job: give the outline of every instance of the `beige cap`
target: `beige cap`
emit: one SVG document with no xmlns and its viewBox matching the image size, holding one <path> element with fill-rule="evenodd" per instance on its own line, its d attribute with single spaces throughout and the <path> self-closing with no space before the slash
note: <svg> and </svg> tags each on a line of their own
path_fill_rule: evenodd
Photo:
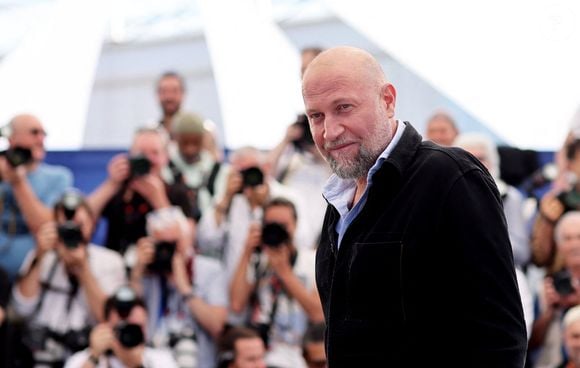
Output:
<svg viewBox="0 0 580 368">
<path fill-rule="evenodd" d="M 171 132 L 174 134 L 182 134 L 195 133 L 202 134 L 206 132 L 205 127 L 204 129 L 203 119 L 199 116 L 195 114 L 182 112 L 177 114 L 174 118 L 171 127 Z"/>
</svg>

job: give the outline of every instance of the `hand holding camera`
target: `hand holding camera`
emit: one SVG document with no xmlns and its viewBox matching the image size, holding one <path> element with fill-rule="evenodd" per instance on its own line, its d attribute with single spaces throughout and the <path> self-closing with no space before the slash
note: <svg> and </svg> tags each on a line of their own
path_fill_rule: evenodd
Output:
<svg viewBox="0 0 580 368">
<path fill-rule="evenodd" d="M 167 196 L 163 180 L 159 176 L 146 174 L 135 178 L 130 184 L 130 188 L 144 197 L 151 205 L 155 209 L 170 207 L 170 202 Z"/>
<path fill-rule="evenodd" d="M 540 202 L 540 213 L 549 221 L 554 223 L 561 217 L 565 210 L 565 206 L 560 199 L 552 194 L 548 194 L 544 196 Z"/>
<path fill-rule="evenodd" d="M 260 224 L 256 223 L 252 223 L 249 228 L 247 238 L 246 237 L 245 250 L 248 255 L 249 255 L 257 251 L 260 247 L 262 243 L 261 241 L 262 231 Z"/>
<path fill-rule="evenodd" d="M 43 257 L 46 253 L 54 249 L 58 239 L 57 227 L 55 222 L 47 222 L 41 226 L 35 235 L 36 239 L 36 252 L 39 259 Z"/>
<path fill-rule="evenodd" d="M 567 270 L 566 270 L 555 273 L 552 277 L 546 277 L 544 283 L 545 297 L 547 305 L 553 308 L 567 308 L 576 305 L 580 303 L 580 294 L 578 288 L 578 281 L 569 274 Z"/>
<path fill-rule="evenodd" d="M 26 165 L 22 164 L 14 165 L 9 161 L 9 157 L 5 155 L 0 155 L 0 176 L 1 180 L 14 185 L 20 182 L 25 179 L 27 172 Z"/>
<path fill-rule="evenodd" d="M 129 160 L 125 154 L 118 154 L 111 159 L 108 165 L 108 169 L 109 179 L 116 184 L 119 185 L 128 179 L 130 175 L 130 167 Z"/>
<path fill-rule="evenodd" d="M 90 343 L 89 347 L 90 351 L 90 355 L 94 357 L 100 357 L 107 351 L 113 347 L 113 343 L 115 336 L 113 329 L 106 323 L 101 323 L 93 328 L 90 335 Z"/>
</svg>

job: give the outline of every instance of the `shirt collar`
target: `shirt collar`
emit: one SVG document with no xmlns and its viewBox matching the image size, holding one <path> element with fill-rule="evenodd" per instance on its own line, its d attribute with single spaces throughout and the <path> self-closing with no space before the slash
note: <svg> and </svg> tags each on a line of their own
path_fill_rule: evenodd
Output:
<svg viewBox="0 0 580 368">
<path fill-rule="evenodd" d="M 343 179 L 332 173 L 323 189 L 323 194 L 327 201 L 333 205 L 341 215 L 349 211 L 348 206 L 352 199 L 356 186 L 355 179 Z M 387 159 L 397 145 L 401 138 L 407 125 L 396 119 L 396 130 L 394 136 L 385 149 L 378 158 L 367 174 L 367 189 L 372 182 L 372 175 L 379 170 L 384 161 Z"/>
</svg>

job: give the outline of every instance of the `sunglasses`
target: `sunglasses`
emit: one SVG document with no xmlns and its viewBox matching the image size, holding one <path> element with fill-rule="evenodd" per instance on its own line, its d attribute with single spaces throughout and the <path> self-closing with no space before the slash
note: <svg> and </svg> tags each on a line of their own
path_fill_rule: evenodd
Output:
<svg viewBox="0 0 580 368">
<path fill-rule="evenodd" d="M 28 133 L 35 136 L 39 136 L 39 135 L 43 136 L 47 136 L 47 132 L 44 130 L 40 128 L 33 128 L 29 130 Z"/>
</svg>

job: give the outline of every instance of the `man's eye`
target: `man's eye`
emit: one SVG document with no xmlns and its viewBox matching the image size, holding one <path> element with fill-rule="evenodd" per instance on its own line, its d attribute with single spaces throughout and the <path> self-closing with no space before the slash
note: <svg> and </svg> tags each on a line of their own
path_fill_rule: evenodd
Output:
<svg viewBox="0 0 580 368">
<path fill-rule="evenodd" d="M 349 104 L 340 104 L 342 105 L 338 105 L 337 108 L 338 111 L 344 111 L 348 110 L 353 106 Z"/>
<path fill-rule="evenodd" d="M 310 120 L 315 120 L 319 119 L 322 115 L 321 113 L 313 113 L 309 115 Z"/>
</svg>

